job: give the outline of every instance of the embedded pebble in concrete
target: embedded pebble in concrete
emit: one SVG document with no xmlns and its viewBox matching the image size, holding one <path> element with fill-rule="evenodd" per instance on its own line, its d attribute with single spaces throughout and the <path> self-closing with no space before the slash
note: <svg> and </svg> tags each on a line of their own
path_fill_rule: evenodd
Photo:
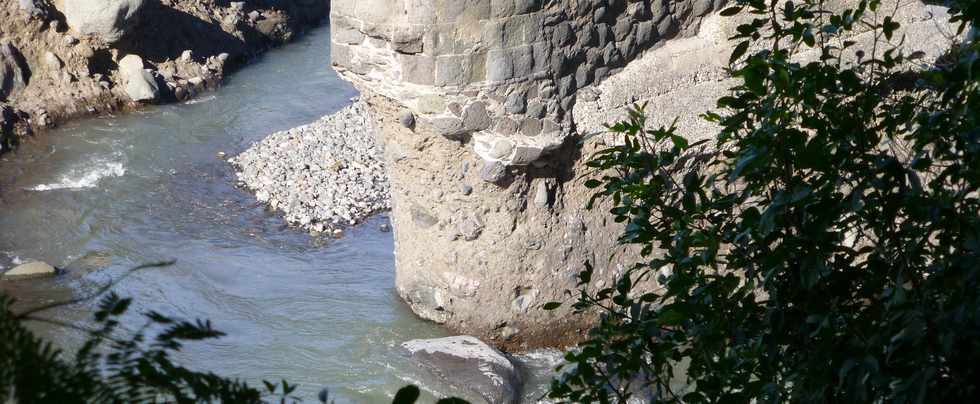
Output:
<svg viewBox="0 0 980 404">
<path fill-rule="evenodd" d="M 390 193 L 381 148 L 375 141 L 376 128 L 363 103 L 357 99 L 353 104 L 334 114 L 307 125 L 272 134 L 230 161 L 238 170 L 238 179 L 241 184 L 254 192 L 259 200 L 268 204 L 271 208 L 282 212 L 289 223 L 312 231 L 333 233 L 343 227 L 356 224 L 373 214 L 390 208 Z"/>
</svg>

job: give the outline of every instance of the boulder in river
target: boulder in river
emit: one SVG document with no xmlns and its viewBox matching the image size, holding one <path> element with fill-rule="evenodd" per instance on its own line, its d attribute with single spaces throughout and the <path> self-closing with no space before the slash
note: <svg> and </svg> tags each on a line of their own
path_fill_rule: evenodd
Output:
<svg viewBox="0 0 980 404">
<path fill-rule="evenodd" d="M 512 362 L 501 352 L 472 336 L 455 336 L 443 338 L 411 340 L 400 345 L 407 351 L 410 358 L 445 383 L 492 404 L 505 403 L 516 403 L 520 401 L 521 380 L 519 372 Z"/>
<path fill-rule="evenodd" d="M 80 34 L 96 36 L 107 43 L 113 43 L 119 40 L 131 29 L 137 24 L 139 10 L 143 6 L 144 0 L 65 0 L 61 9 L 69 26 Z"/>
<path fill-rule="evenodd" d="M 11 280 L 31 278 L 54 276 L 58 271 L 52 266 L 43 262 L 37 261 L 19 265 L 8 271 L 3 274 L 3 280 Z"/>
<path fill-rule="evenodd" d="M 127 55 L 120 60 L 119 65 L 119 73 L 121 78 L 127 95 L 134 101 L 148 101 L 155 100 L 159 95 L 159 87 L 152 74 L 144 69 L 142 58 L 136 55 Z"/>
</svg>

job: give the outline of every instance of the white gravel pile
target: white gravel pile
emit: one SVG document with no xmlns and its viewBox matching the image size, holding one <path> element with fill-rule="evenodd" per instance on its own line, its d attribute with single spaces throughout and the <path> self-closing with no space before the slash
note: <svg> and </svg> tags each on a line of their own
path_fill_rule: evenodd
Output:
<svg viewBox="0 0 980 404">
<path fill-rule="evenodd" d="M 272 208 L 283 212 L 288 222 L 315 232 L 336 231 L 345 226 L 356 224 L 374 213 L 390 209 L 390 192 L 383 160 L 382 148 L 376 142 L 376 129 L 365 105 L 358 99 L 353 104 L 333 114 L 307 125 L 276 133 L 253 145 L 245 152 L 230 160 L 237 167 L 240 184 L 255 192 L 257 198 Z"/>
</svg>

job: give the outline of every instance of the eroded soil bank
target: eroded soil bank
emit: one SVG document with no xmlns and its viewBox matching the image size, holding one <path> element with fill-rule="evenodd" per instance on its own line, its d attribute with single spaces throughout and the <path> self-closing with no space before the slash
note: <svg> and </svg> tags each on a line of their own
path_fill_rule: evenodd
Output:
<svg viewBox="0 0 980 404">
<path fill-rule="evenodd" d="M 136 108 L 144 104 L 184 101 L 219 85 L 225 74 L 272 47 L 290 41 L 303 31 L 324 21 L 329 12 L 329 0 L 252 0 L 233 2 L 214 0 L 1 0 L 0 5 L 0 92 L 0 151 L 9 150 L 23 136 L 49 128 L 75 117 Z"/>
</svg>

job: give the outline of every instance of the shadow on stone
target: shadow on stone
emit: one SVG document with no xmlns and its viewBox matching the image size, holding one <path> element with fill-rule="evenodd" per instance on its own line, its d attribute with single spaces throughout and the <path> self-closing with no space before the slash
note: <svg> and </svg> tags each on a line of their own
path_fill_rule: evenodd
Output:
<svg viewBox="0 0 980 404">
<path fill-rule="evenodd" d="M 10 43 L 0 43 L 0 100 L 4 100 L 14 92 L 27 86 L 32 75 L 26 60 L 19 50 Z"/>
<path fill-rule="evenodd" d="M 229 53 L 234 61 L 240 59 L 247 49 L 245 42 L 223 30 L 218 23 L 206 21 L 194 16 L 156 2 L 152 2 L 146 5 L 141 12 L 141 21 L 139 27 L 121 39 L 117 46 L 122 54 L 138 54 L 146 60 L 157 63 L 168 59 L 172 60 L 177 58 L 186 50 L 192 50 L 194 55 L 201 57 L 215 56 L 221 53 Z"/>
</svg>

